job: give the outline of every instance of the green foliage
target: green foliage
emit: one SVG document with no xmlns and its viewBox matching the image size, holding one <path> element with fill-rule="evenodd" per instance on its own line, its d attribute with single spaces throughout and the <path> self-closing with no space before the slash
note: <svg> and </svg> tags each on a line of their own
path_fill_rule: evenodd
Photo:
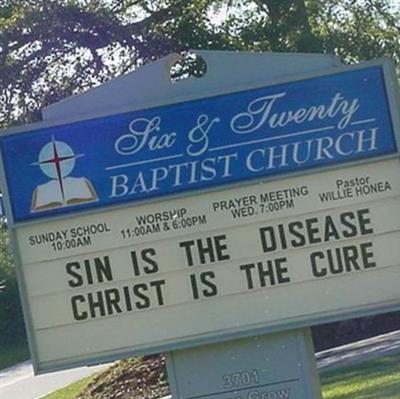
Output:
<svg viewBox="0 0 400 399">
<path fill-rule="evenodd" d="M 54 1 L 31 0 L 25 2 L 6 0 L 0 6 L 0 125 L 6 126 L 16 120 L 21 123 L 34 121 L 39 118 L 39 110 L 44 106 L 103 82 L 117 75 L 133 69 L 139 65 L 176 51 L 186 50 L 191 46 L 198 47 L 215 39 L 207 15 L 206 9 L 208 1 L 196 0 L 189 2 L 185 0 L 97 1 L 70 0 Z"/>
<path fill-rule="evenodd" d="M 2 345 L 23 341 L 26 337 L 24 324 L 19 296 L 18 287 L 15 271 L 12 259 L 12 255 L 9 249 L 9 239 L 4 222 L 0 227 L 0 341 Z"/>
<path fill-rule="evenodd" d="M 7 368 L 24 361 L 29 360 L 30 356 L 29 350 L 27 342 L 23 341 L 17 342 L 2 342 L 0 338 L 0 370 Z"/>
<path fill-rule="evenodd" d="M 16 123 L 25 123 L 40 119 L 40 108 L 73 94 L 78 93 L 171 52 L 180 52 L 198 48 L 203 49 L 306 52 L 325 52 L 337 54 L 349 62 L 386 56 L 400 62 L 400 14 L 398 4 L 395 0 L 152 0 L 33 0 L 26 1 L 3 0 L 0 4 L 0 127 Z"/>
<path fill-rule="evenodd" d="M 309 5 L 312 10 L 310 21 L 315 33 L 322 38 L 324 51 L 340 55 L 345 62 L 355 62 L 383 57 L 389 57 L 399 64 L 400 60 L 400 8 L 395 6 L 395 2 L 387 0 L 368 0 L 364 1 L 344 0 L 312 0 Z"/>
</svg>

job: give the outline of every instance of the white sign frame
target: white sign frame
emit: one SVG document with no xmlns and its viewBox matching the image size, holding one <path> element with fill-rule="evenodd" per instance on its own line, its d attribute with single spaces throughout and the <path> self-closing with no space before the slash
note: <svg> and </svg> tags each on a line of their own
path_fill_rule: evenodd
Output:
<svg viewBox="0 0 400 399">
<path fill-rule="evenodd" d="M 51 219 L 14 224 L 11 217 L 9 197 L 6 189 L 3 185 L 6 212 L 10 227 L 10 234 L 15 256 L 22 300 L 34 366 L 36 373 L 40 373 L 62 369 L 69 367 L 79 366 L 83 364 L 93 364 L 113 360 L 122 356 L 127 356 L 180 349 L 218 341 L 228 340 L 263 333 L 303 327 L 309 325 L 309 321 L 295 320 L 277 325 L 259 327 L 237 331 L 225 332 L 220 335 L 214 334 L 191 338 L 172 343 L 168 342 L 154 345 L 149 348 L 142 348 L 124 351 L 121 353 L 109 355 L 106 354 L 89 359 L 69 360 L 65 362 L 55 362 L 44 365 L 40 362 L 33 334 L 33 321 L 30 313 L 27 295 L 27 286 L 22 270 L 22 265 L 19 245 L 16 238 L 16 231 L 22 227 L 45 223 Z M 330 322 L 341 319 L 396 310 L 400 308 L 399 300 L 391 302 L 382 303 L 366 308 L 353 309 L 339 315 L 328 315 L 324 317 L 318 316 L 318 323 Z M 388 90 L 388 98 L 392 112 L 393 123 L 397 145 L 400 143 L 400 119 L 398 114 L 395 110 L 399 109 L 398 94 L 393 90 Z M 370 62 L 366 65 L 383 65 L 387 87 L 397 87 L 397 81 L 393 71 L 391 62 L 387 61 Z M 326 75 L 330 71 L 324 71 L 320 73 L 311 73 L 302 74 L 291 79 L 278 79 L 268 84 L 273 84 L 304 79 L 310 77 Z M 181 102 L 195 98 L 207 97 L 207 93 L 213 93 L 212 89 L 199 94 L 189 93 L 175 100 Z M 385 156 L 372 160 L 355 161 L 350 165 L 367 164 L 387 159 L 399 159 L 398 153 L 394 155 Z M 237 86 L 225 91 L 226 93 L 259 87 L 262 82 Z M 37 124 L 33 129 L 55 125 L 54 120 Z M 63 123 L 85 119 L 85 117 L 73 117 L 64 119 Z M 16 133 L 23 132 L 26 128 L 11 128 L 6 133 Z M 146 104 L 147 107 L 164 104 L 163 100 L 159 100 Z M 324 170 L 340 170 L 344 166 L 339 165 L 327 168 Z M 184 194 L 173 196 L 173 198 L 184 198 L 193 194 Z M 307 175 L 317 173 L 318 171 L 301 172 L 300 175 Z M 122 205 L 113 207 L 117 209 L 123 209 L 133 205 Z M 104 213 L 97 211 L 87 211 L 87 215 Z M 0 180 L 5 181 L 4 171 L 0 171 Z M 246 182 L 236 185 L 239 187 L 255 183 Z M 279 179 L 275 177 L 268 179 L 260 179 L 264 181 L 273 181 Z M 61 216 L 50 220 L 62 220 L 68 217 Z M 359 66 L 346 67 L 346 70 L 359 68 Z M 210 189 L 203 192 L 219 191 L 217 189 Z M 163 200 L 155 200 L 151 202 L 157 203 Z M 331 72 L 337 72 L 337 67 Z M 296 176 L 296 172 L 289 175 Z M 279 176 L 280 180 L 286 176 Z M 136 109 L 144 108 L 140 106 Z"/>
</svg>

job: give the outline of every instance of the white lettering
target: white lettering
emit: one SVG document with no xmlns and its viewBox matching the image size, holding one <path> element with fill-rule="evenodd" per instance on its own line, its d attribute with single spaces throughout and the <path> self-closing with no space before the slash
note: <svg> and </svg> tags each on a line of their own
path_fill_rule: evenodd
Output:
<svg viewBox="0 0 400 399">
<path fill-rule="evenodd" d="M 355 114 L 359 108 L 359 99 L 347 100 L 340 93 L 336 93 L 328 104 L 324 104 L 312 105 L 306 108 L 301 108 L 294 110 L 287 110 L 279 112 L 274 112 L 274 107 L 278 104 L 278 100 L 286 96 L 285 92 L 257 98 L 248 104 L 246 112 L 239 113 L 232 118 L 231 123 L 231 129 L 238 134 L 249 134 L 261 128 L 265 125 L 272 129 L 284 127 L 290 124 L 300 125 L 306 122 L 312 122 L 316 120 L 321 120 L 332 119 L 338 116 L 342 116 L 337 123 L 337 127 L 341 130 L 347 127 L 351 122 Z"/>
<path fill-rule="evenodd" d="M 334 157 L 328 150 L 332 148 L 334 143 L 333 138 L 328 136 L 326 137 L 318 138 L 316 139 L 317 145 L 317 154 L 315 160 L 319 161 L 320 160 L 327 158 L 329 159 L 333 159 Z"/>
<path fill-rule="evenodd" d="M 349 145 L 350 149 L 347 151 L 346 152 L 342 146 L 342 143 L 343 139 L 348 138 L 350 138 L 350 145 L 354 139 L 354 132 L 348 132 L 350 133 L 345 133 L 339 136 L 335 144 L 335 149 L 338 154 L 344 156 L 351 155 L 353 151 Z"/>
<path fill-rule="evenodd" d="M 359 133 L 358 138 L 358 146 L 356 152 L 359 153 L 373 151 L 379 149 L 376 145 L 376 136 L 378 129 L 379 128 L 372 128 L 367 131 L 363 130 L 358 132 Z M 367 145 L 367 148 L 364 148 L 364 144 Z"/>
<path fill-rule="evenodd" d="M 146 186 L 145 179 L 143 173 L 144 172 L 139 172 L 139 173 L 136 179 L 132 188 L 129 193 L 130 194 L 134 194 L 138 192 L 148 192 L 148 190 Z"/>
<path fill-rule="evenodd" d="M 303 142 L 299 141 L 295 142 L 258 148 L 250 151 L 246 157 L 245 164 L 248 171 L 255 173 L 259 173 L 265 170 L 276 169 L 291 165 L 301 165 L 307 162 L 316 163 L 336 158 L 339 156 L 348 156 L 362 152 L 370 152 L 378 149 L 376 143 L 376 139 L 378 128 L 372 128 L 367 131 L 363 130 L 344 133 L 336 137 L 325 136 L 311 139 Z"/>
<path fill-rule="evenodd" d="M 234 154 L 230 154 L 218 157 L 218 162 L 221 160 L 224 166 L 223 169 L 223 171 L 222 178 L 231 176 L 231 161 L 239 158 L 237 153 L 232 153 Z"/>
<path fill-rule="evenodd" d="M 188 137 L 191 143 L 187 148 L 187 153 L 192 156 L 198 156 L 204 154 L 208 150 L 209 144 L 209 139 L 208 135 L 213 126 L 217 123 L 220 122 L 220 118 L 214 118 L 210 123 L 208 115 L 203 114 L 198 117 L 197 121 L 197 125 L 189 132 Z"/>
<path fill-rule="evenodd" d="M 150 137 L 152 134 L 160 131 L 161 118 L 157 116 L 151 119 L 143 118 L 137 118 L 130 122 L 129 127 L 130 133 L 120 136 L 116 141 L 114 147 L 117 153 L 124 155 L 132 155 L 137 153 L 146 146 L 147 146 L 150 151 L 154 151 L 166 148 L 170 148 L 176 143 L 176 132 L 169 133 L 165 133 L 155 136 Z"/>
<path fill-rule="evenodd" d="M 261 97 L 256 99 L 249 103 L 247 108 L 247 112 L 242 113 L 238 114 L 232 119 L 231 124 L 231 128 L 235 133 L 240 134 L 247 134 L 253 132 L 263 126 L 267 120 L 270 114 L 273 105 L 278 98 L 284 97 L 287 94 L 283 92 L 278 94 Z"/>
<path fill-rule="evenodd" d="M 287 166 L 288 165 L 287 158 L 287 151 L 289 144 L 283 144 L 285 145 L 269 147 L 268 150 L 268 158 L 267 165 L 268 163 L 267 169 L 271 169 L 271 168 Z M 280 163 L 277 165 L 275 165 L 275 160 L 276 160 Z"/>
<path fill-rule="evenodd" d="M 168 177 L 168 169 L 165 167 L 157 167 L 152 170 L 152 184 L 150 190 L 151 191 L 158 189 L 158 186 L 160 182 Z"/>
<path fill-rule="evenodd" d="M 118 175 L 114 176 L 111 176 L 112 183 L 111 184 L 112 190 L 111 188 L 111 193 L 110 197 L 118 197 L 125 196 L 128 192 L 128 185 L 127 187 L 128 180 L 128 176 L 124 175 Z"/>
<path fill-rule="evenodd" d="M 248 155 L 246 159 L 246 168 L 252 172 L 261 172 L 264 168 L 264 162 L 265 150 L 263 149 L 257 149 L 252 151 L 248 154 Z M 261 160 L 261 165 L 260 167 L 256 167 L 253 162 L 253 157 L 259 155 L 261 155 L 261 159 L 260 157 L 256 158 L 256 160 L 259 159 Z"/>
</svg>

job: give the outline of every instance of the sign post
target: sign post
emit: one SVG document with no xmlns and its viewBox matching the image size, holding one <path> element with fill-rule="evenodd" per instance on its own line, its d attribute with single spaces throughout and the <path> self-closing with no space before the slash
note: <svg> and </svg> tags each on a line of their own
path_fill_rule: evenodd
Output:
<svg viewBox="0 0 400 399">
<path fill-rule="evenodd" d="M 164 65 L 160 62 L 132 81 L 151 82 L 153 77 L 168 100 L 134 99 L 134 108 L 107 109 L 107 101 L 128 84 L 125 78 L 45 110 L 46 121 L 30 126 L 11 129 L 1 137 L 2 179 L 6 210 L 14 243 L 23 302 L 35 371 L 42 372 L 147 353 L 168 352 L 172 388 L 179 397 L 258 398 L 320 398 L 308 327 L 313 324 L 398 309 L 400 213 L 397 94 L 393 67 L 387 60 L 342 68 L 330 57 L 275 55 L 257 56 L 257 64 L 246 61 L 247 71 L 237 70 L 226 88 L 222 82 L 225 69 L 218 61 L 220 55 L 205 53 L 211 77 L 174 85 L 157 82 Z M 261 62 L 275 64 L 272 82 Z M 191 363 L 193 375 L 189 387 L 185 373 Z M 80 111 L 60 120 L 71 109 Z M 207 371 L 207 384 L 201 377 Z M 285 76 L 275 76 L 279 69 Z"/>
<path fill-rule="evenodd" d="M 168 353 L 167 357 L 168 377 L 173 398 L 189 398 L 193 399 L 208 398 L 243 398 L 256 399 L 260 398 L 322 399 L 321 391 L 314 353 L 310 329 L 305 328 L 277 334 L 264 335 Z"/>
</svg>

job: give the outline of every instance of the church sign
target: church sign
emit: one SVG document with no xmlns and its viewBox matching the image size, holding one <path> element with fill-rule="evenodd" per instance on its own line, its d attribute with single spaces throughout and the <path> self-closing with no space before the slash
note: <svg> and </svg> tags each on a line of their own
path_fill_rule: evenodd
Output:
<svg viewBox="0 0 400 399">
<path fill-rule="evenodd" d="M 261 333 L 307 326 L 346 317 L 399 308 L 400 168 L 396 144 L 398 117 L 395 110 L 394 73 L 389 63 L 379 62 L 363 66 L 338 68 L 330 73 L 298 78 L 289 82 L 161 107 L 58 125 L 45 122 L 7 132 L 1 137 L 4 189 L 16 256 L 35 369 L 40 372 L 115 359 L 135 354 L 161 352 Z M 144 203 L 149 198 L 162 200 Z"/>
<path fill-rule="evenodd" d="M 12 215 L 15 222 L 35 219 L 117 204 L 131 203 L 167 195 L 222 186 L 226 184 L 309 170 L 313 168 L 338 164 L 396 153 L 396 147 L 385 79 L 385 63 L 359 68 L 344 68 L 335 73 L 259 88 L 176 104 L 54 126 L 39 124 L 23 128 L 20 134 L 2 135 L 1 147 L 9 194 L 12 199 Z"/>
</svg>

